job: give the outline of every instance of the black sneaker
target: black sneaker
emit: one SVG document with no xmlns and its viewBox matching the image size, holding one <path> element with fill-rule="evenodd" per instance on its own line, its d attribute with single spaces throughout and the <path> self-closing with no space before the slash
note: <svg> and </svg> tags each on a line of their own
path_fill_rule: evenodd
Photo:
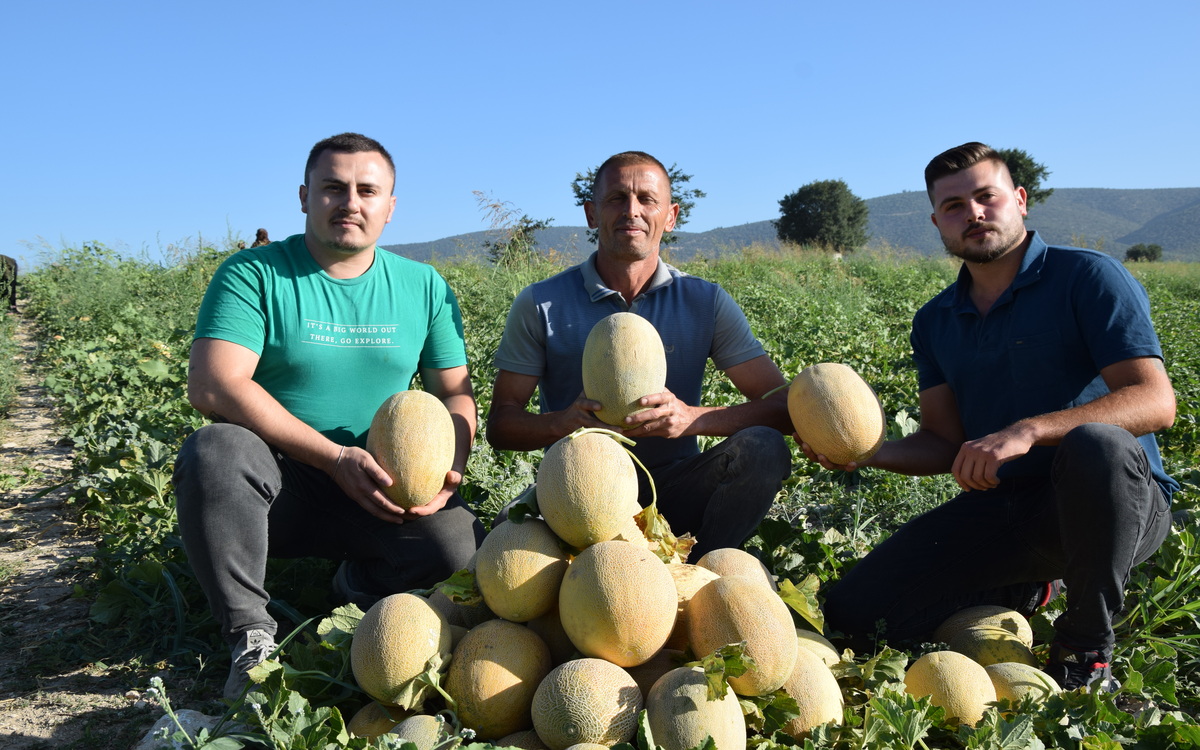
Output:
<svg viewBox="0 0 1200 750">
<path fill-rule="evenodd" d="M 355 561 L 346 560 L 339 565 L 332 582 L 332 595 L 337 605 L 352 603 L 356 605 L 365 612 L 383 597 L 372 593 L 368 592 L 356 573 L 356 565 Z"/>
<path fill-rule="evenodd" d="M 231 653 L 231 667 L 223 692 L 223 697 L 230 702 L 236 701 L 245 693 L 250 681 L 248 673 L 253 668 L 268 658 L 277 649 L 271 633 L 258 629 L 252 629 L 242 633 Z"/>
<path fill-rule="evenodd" d="M 1064 586 L 1061 578 L 1056 580 L 1033 584 L 1034 590 L 1028 602 L 1016 610 L 1027 618 L 1031 616 L 1058 596 Z"/>
<path fill-rule="evenodd" d="M 1049 660 L 1044 671 L 1058 683 L 1063 690 L 1074 690 L 1082 688 L 1107 693 L 1117 692 L 1121 683 L 1112 676 L 1110 663 L 1111 655 L 1098 651 L 1080 651 L 1056 642 L 1051 645 Z"/>
</svg>

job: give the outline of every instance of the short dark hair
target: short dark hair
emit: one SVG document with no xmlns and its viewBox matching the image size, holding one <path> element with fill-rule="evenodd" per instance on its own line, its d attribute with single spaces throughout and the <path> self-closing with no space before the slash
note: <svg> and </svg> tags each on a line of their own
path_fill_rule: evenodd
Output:
<svg viewBox="0 0 1200 750">
<path fill-rule="evenodd" d="M 978 142 L 969 142 L 943 152 L 932 159 L 925 169 L 925 182 L 929 199 L 933 204 L 933 185 L 937 180 L 970 168 L 983 161 L 994 161 L 1004 165 L 1007 172 L 1007 163 L 999 153 L 985 144 Z"/>
<path fill-rule="evenodd" d="M 657 167 L 666 177 L 670 189 L 670 173 L 660 160 L 645 152 L 639 151 L 626 151 L 611 156 L 602 163 L 595 173 L 592 186 L 592 193 L 594 200 L 596 196 L 596 190 L 600 183 L 603 175 L 608 169 L 634 165 L 644 165 L 651 164 Z"/>
<path fill-rule="evenodd" d="M 390 169 L 393 179 L 393 192 L 395 179 L 395 167 L 393 159 L 389 153 L 378 141 L 358 133 L 345 132 L 320 141 L 313 146 L 308 157 L 305 167 L 303 184 L 307 186 L 310 174 L 320 156 L 327 151 L 339 153 L 352 153 L 377 152 L 384 158 Z"/>
</svg>

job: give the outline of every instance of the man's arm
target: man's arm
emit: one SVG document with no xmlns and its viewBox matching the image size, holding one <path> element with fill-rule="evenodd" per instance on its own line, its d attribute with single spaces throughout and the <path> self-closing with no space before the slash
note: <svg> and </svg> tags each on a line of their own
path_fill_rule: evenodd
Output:
<svg viewBox="0 0 1200 750">
<path fill-rule="evenodd" d="M 1086 404 L 1021 420 L 1004 429 L 981 438 L 963 443 L 951 470 L 963 489 L 986 489 L 998 485 L 997 471 L 1004 463 L 1024 455 L 1035 445 L 1056 445 L 1074 428 L 1087 423 L 1105 423 L 1124 428 L 1136 437 L 1167 428 L 1174 422 L 1176 407 L 1174 392 L 1162 362 L 1157 357 L 1141 357 L 1121 361 L 1103 368 L 1100 374 L 1111 392 Z"/>
<path fill-rule="evenodd" d="M 656 436 L 673 438 L 691 435 L 728 436 L 748 427 L 761 425 L 770 426 L 785 434 L 791 433 L 793 429 L 788 411 L 786 390 L 782 389 L 764 399 L 763 395 L 788 383 L 774 362 L 766 355 L 761 355 L 729 368 L 725 372 L 735 386 L 748 400 L 740 404 L 726 407 L 692 406 L 680 401 L 669 390 L 643 397 L 638 403 L 648 410 L 627 416 L 624 432 L 632 437 Z"/>
<path fill-rule="evenodd" d="M 390 478 L 365 450 L 354 446 L 340 446 L 294 416 L 252 378 L 260 357 L 256 353 L 238 344 L 214 338 L 199 338 L 193 343 L 189 360 L 188 397 L 193 407 L 211 419 L 236 424 L 251 430 L 266 442 L 293 458 L 329 473 L 347 495 L 374 516 L 392 522 L 402 522 L 405 512 L 390 501 L 380 488 L 391 484 Z"/>
<path fill-rule="evenodd" d="M 412 508 L 406 514 L 406 518 L 429 515 L 441 509 L 462 482 L 477 426 L 477 408 L 467 366 L 463 366 L 441 369 L 421 369 L 420 376 L 425 389 L 442 401 L 451 415 L 455 432 L 455 455 L 452 467 L 447 473 L 443 488 L 428 505 Z"/>
<path fill-rule="evenodd" d="M 486 438 L 492 447 L 502 450 L 534 450 L 548 446 L 580 427 L 614 428 L 595 417 L 594 412 L 603 406 L 599 403 L 581 397 L 565 410 L 540 414 L 529 412 L 527 406 L 539 381 L 538 377 L 500 369 L 493 387 L 492 401 L 487 421 Z"/>
</svg>

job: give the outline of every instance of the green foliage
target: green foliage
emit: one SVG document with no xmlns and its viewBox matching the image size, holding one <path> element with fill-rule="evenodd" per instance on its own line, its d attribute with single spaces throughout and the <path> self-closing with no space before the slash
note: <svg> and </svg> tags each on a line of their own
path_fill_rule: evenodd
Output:
<svg viewBox="0 0 1200 750">
<path fill-rule="evenodd" d="M 1030 209 L 1035 205 L 1043 202 L 1053 194 L 1054 188 L 1040 188 L 1041 184 L 1050 174 L 1049 170 L 1043 165 L 1035 161 L 1032 156 L 1022 149 L 996 149 L 1004 160 L 1009 169 L 1015 185 L 1026 189 L 1027 197 L 1027 205 Z"/>
<path fill-rule="evenodd" d="M 676 164 L 672 164 L 667 170 L 672 192 L 672 201 L 681 207 L 674 227 L 679 230 L 686 224 L 697 199 L 706 197 L 706 193 L 699 189 L 684 187 L 692 179 L 692 175 L 683 173 Z M 597 167 L 590 168 L 586 173 L 576 173 L 571 185 L 577 207 L 593 199 L 593 190 Z M 662 239 L 662 245 L 669 245 L 677 242 L 677 236 L 672 232 L 666 232 Z M 597 231 L 589 228 L 587 235 L 592 244 L 597 241 Z"/>
<path fill-rule="evenodd" d="M 16 401 L 19 373 L 18 347 L 15 338 L 17 325 L 15 316 L 0 313 L 0 417 L 7 416 L 9 410 Z"/>
<path fill-rule="evenodd" d="M 485 195 L 480 191 L 473 191 L 481 209 L 486 211 L 490 220 L 490 229 L 495 236 L 483 242 L 482 246 L 489 258 L 498 266 L 509 267 L 534 263 L 542 258 L 538 253 L 536 233 L 549 227 L 554 219 L 534 220 L 526 214 L 514 219 L 516 211 L 508 202 L 498 201 Z"/>
<path fill-rule="evenodd" d="M 864 245 L 869 239 L 867 232 L 868 210 L 866 202 L 854 194 L 843 180 L 827 180 L 812 182 L 787 195 L 779 201 L 781 217 L 774 222 L 778 237 L 781 241 L 804 245 L 824 246 L 836 251 L 851 251 Z"/>
<path fill-rule="evenodd" d="M 1152 244 L 1138 243 L 1128 248 L 1125 255 L 1125 261 L 1137 262 L 1141 261 L 1152 262 L 1160 260 L 1164 249 L 1159 244 Z"/>
</svg>

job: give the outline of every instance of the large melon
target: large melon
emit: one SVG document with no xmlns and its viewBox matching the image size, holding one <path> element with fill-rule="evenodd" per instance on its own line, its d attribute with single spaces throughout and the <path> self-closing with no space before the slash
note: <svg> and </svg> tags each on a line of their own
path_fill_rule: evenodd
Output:
<svg viewBox="0 0 1200 750">
<path fill-rule="evenodd" d="M 1037 667 L 1017 662 L 1002 662 L 986 666 L 985 669 L 995 688 L 997 699 L 1006 699 L 1015 704 L 1028 695 L 1032 695 L 1038 703 L 1054 693 L 1061 692 L 1060 686 L 1048 675 Z"/>
<path fill-rule="evenodd" d="M 538 469 L 536 491 L 539 511 L 546 522 L 560 538 L 578 550 L 598 542 L 611 540 L 629 529 L 630 520 L 642 510 L 638 503 L 638 483 L 635 465 L 623 446 L 611 437 L 599 432 L 590 432 L 575 436 L 564 437 L 547 449 Z"/>
<path fill-rule="evenodd" d="M 792 672 L 783 686 L 783 690 L 796 701 L 800 715 L 788 722 L 783 729 L 786 733 L 797 739 L 803 740 L 816 727 L 829 722 L 841 724 L 843 716 L 843 700 L 840 688 L 831 670 L 817 653 L 801 648 L 798 652 Z"/>
<path fill-rule="evenodd" d="M 797 628 L 796 633 L 799 647 L 803 650 L 807 650 L 817 655 L 826 665 L 831 667 L 841 661 L 841 656 L 834 645 L 823 636 L 807 629 Z"/>
<path fill-rule="evenodd" d="M 1018 637 L 1003 627 L 984 625 L 966 628 L 956 634 L 948 644 L 949 650 L 964 654 L 985 667 L 994 664 L 1006 662 L 1016 662 L 1035 667 L 1040 666 L 1040 662 L 1029 647 L 1022 642 Z"/>
<path fill-rule="evenodd" d="M 688 606 L 695 593 L 704 585 L 720 577 L 717 573 L 699 565 L 681 564 L 669 564 L 667 568 L 674 580 L 677 597 L 677 607 L 675 625 L 664 647 L 670 649 L 685 651 L 689 647 L 688 626 Z"/>
<path fill-rule="evenodd" d="M 367 435 L 366 448 L 394 482 L 383 490 L 394 503 L 404 508 L 422 506 L 431 502 L 444 486 L 447 472 L 452 468 L 455 454 L 455 434 L 453 420 L 443 403 L 430 393 L 416 390 L 398 392 L 385 400 L 376 411 Z"/>
<path fill-rule="evenodd" d="M 605 659 L 624 668 L 646 662 L 662 648 L 672 630 L 677 609 L 675 584 L 667 565 L 645 548 L 622 541 L 610 541 L 592 545 L 579 554 L 571 563 L 563 579 L 559 594 L 559 615 L 564 630 L 582 654 Z"/>
<path fill-rule="evenodd" d="M 609 747 L 632 739 L 636 731 L 638 715 L 644 705 L 641 692 L 632 677 L 620 667 L 602 659 L 584 658 L 567 662 L 553 669 L 536 689 L 531 710 L 534 727 L 539 738 L 552 750 L 564 750 L 572 745 L 583 742 L 602 744 Z"/>
<path fill-rule="evenodd" d="M 644 408 L 638 405 L 639 398 L 661 392 L 665 389 L 667 367 L 664 347 L 658 332 L 651 323 L 637 314 L 618 312 L 603 318 L 593 326 L 586 340 L 583 355 L 582 379 L 585 397 L 603 404 L 603 408 L 594 414 L 608 424 L 625 427 L 624 419 L 631 414 Z"/>
<path fill-rule="evenodd" d="M 936 642 L 948 643 L 960 632 L 968 628 L 980 626 L 995 626 L 1004 628 L 1013 634 L 1027 646 L 1033 646 L 1033 632 L 1028 620 L 1018 612 L 1009 608 L 997 605 L 977 605 L 960 610 L 947 618 L 935 631 L 933 637 Z"/>
<path fill-rule="evenodd" d="M 360 687 L 374 699 L 384 704 L 411 708 L 418 707 L 430 688 L 426 685 L 416 683 L 415 678 L 427 671 L 431 665 L 441 667 L 451 656 L 451 628 L 445 617 L 421 597 L 405 592 L 384 597 L 369 609 L 358 624 L 351 643 L 351 664 L 353 673 Z"/>
<path fill-rule="evenodd" d="M 917 697 L 929 696 L 933 704 L 945 709 L 948 717 L 970 726 L 976 725 L 996 697 L 995 689 L 984 667 L 963 654 L 950 651 L 938 651 L 924 654 L 909 667 L 904 678 L 906 692 Z"/>
<path fill-rule="evenodd" d="M 793 622 L 788 607 L 778 595 L 762 584 L 761 580 L 742 576 L 719 577 L 701 587 L 691 599 L 688 614 L 689 641 L 696 657 L 703 657 L 726 645 L 746 641 L 745 653 L 754 660 L 755 666 L 729 681 L 735 692 L 747 696 L 765 695 L 780 688 L 792 672 L 799 647 Z"/>
<path fill-rule="evenodd" d="M 797 435 L 816 453 L 839 465 L 864 461 L 875 453 L 883 443 L 885 434 L 885 418 L 877 396 L 867 383 L 850 367 L 836 363 L 822 363 L 808 366 L 798 374 L 788 389 L 788 410 Z"/>
<path fill-rule="evenodd" d="M 474 627 L 456 647 L 446 677 L 445 690 L 455 701 L 457 715 L 463 726 L 474 730 L 479 739 L 492 740 L 532 726 L 530 712 L 534 692 L 551 669 L 551 658 L 548 648 L 538 635 L 525 626 L 502 620 L 491 620 Z"/>
<path fill-rule="evenodd" d="M 568 555 L 562 548 L 559 540 L 545 523 L 536 519 L 527 519 L 521 522 L 509 521 L 498 524 L 484 539 L 477 552 L 476 581 L 487 607 L 498 616 L 513 622 L 526 622 L 551 610 L 555 604 L 562 579 L 568 568 Z"/>
<path fill-rule="evenodd" d="M 731 690 L 726 690 L 724 698 L 709 701 L 707 679 L 702 669 L 695 667 L 680 667 L 665 674 L 654 684 L 647 696 L 645 706 L 654 744 L 667 750 L 688 750 L 699 746 L 710 736 L 718 750 L 743 750 L 746 746 L 746 725 L 737 695 Z"/>
<path fill-rule="evenodd" d="M 753 555 L 739 548 L 717 548 L 711 550 L 701 557 L 696 563 L 699 567 L 707 569 L 715 573 L 719 576 L 743 576 L 751 578 L 760 579 L 774 591 L 778 591 L 778 586 L 774 578 L 764 563 Z"/>
</svg>

